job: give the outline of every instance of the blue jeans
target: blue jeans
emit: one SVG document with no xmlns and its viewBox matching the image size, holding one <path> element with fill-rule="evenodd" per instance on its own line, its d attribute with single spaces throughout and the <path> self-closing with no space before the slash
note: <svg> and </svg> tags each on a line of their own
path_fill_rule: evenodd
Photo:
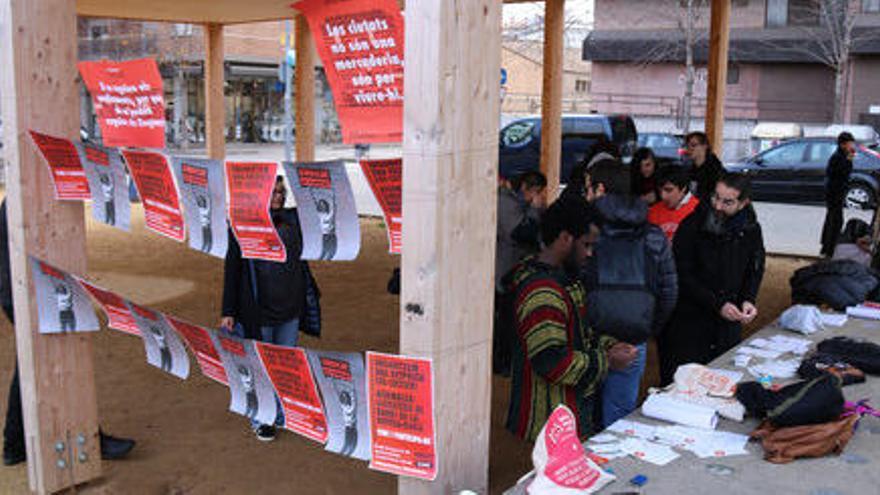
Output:
<svg viewBox="0 0 880 495">
<path fill-rule="evenodd" d="M 299 333 L 299 319 L 297 318 L 279 325 L 269 326 L 262 326 L 260 329 L 262 342 L 290 347 L 294 347 L 297 345 Z M 285 420 L 282 405 L 279 398 L 276 393 L 276 397 L 277 414 L 275 422 L 275 426 L 284 426 Z M 251 426 L 255 428 L 261 424 L 251 420 Z"/>
<path fill-rule="evenodd" d="M 637 358 L 625 369 L 621 371 L 610 370 L 608 374 L 602 390 L 602 414 L 603 428 L 606 428 L 616 421 L 628 415 L 636 409 L 640 383 L 645 367 L 647 342 L 636 346 L 638 350 Z"/>
</svg>

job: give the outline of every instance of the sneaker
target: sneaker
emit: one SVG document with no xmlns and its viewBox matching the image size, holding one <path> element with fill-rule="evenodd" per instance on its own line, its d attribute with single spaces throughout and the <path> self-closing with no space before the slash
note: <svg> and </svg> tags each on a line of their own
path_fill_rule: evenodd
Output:
<svg viewBox="0 0 880 495">
<path fill-rule="evenodd" d="M 259 425 L 255 430 L 256 435 L 258 440 L 265 442 L 269 442 L 274 440 L 276 435 L 276 430 L 274 426 L 268 425 Z"/>
</svg>

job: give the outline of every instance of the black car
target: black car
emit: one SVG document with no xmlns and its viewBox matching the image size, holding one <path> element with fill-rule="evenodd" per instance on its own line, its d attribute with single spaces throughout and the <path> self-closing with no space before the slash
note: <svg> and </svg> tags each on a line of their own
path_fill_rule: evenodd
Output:
<svg viewBox="0 0 880 495">
<path fill-rule="evenodd" d="M 649 147 L 654 153 L 658 165 L 682 165 L 685 153 L 684 144 L 682 136 L 668 133 L 652 133 L 639 133 L 638 138 L 638 147 Z"/>
<path fill-rule="evenodd" d="M 805 138 L 788 140 L 755 155 L 742 162 L 725 166 L 729 171 L 746 173 L 752 178 L 753 196 L 756 201 L 802 204 L 824 204 L 827 162 L 837 147 L 835 138 L 818 138 Z M 880 153 L 858 144 L 846 198 L 846 208 L 874 209 L 880 194 Z"/>
</svg>

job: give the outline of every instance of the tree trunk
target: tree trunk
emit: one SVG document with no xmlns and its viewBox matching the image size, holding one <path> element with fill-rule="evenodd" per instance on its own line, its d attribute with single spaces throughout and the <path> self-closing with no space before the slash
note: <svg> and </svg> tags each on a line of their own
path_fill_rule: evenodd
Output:
<svg viewBox="0 0 880 495">
<path fill-rule="evenodd" d="M 847 63 L 840 63 L 835 69 L 834 97 L 833 116 L 833 123 L 845 123 L 846 96 L 847 70 Z"/>
<path fill-rule="evenodd" d="M 683 121 L 683 130 L 684 134 L 690 133 L 690 128 L 692 113 L 692 103 L 695 80 L 695 73 L 693 51 L 694 47 L 695 29 L 694 9 L 693 0 L 688 0 L 687 4 L 686 37 L 685 47 L 686 55 L 685 91 L 684 92 L 682 115 Z"/>
</svg>

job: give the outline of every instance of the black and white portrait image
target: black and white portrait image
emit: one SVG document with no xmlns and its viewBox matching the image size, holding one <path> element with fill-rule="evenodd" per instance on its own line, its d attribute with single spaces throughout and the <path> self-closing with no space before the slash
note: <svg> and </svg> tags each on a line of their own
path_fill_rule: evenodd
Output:
<svg viewBox="0 0 880 495">
<path fill-rule="evenodd" d="M 335 194 L 333 189 L 329 189 L 307 188 L 317 212 L 322 240 L 322 248 L 319 260 L 331 260 L 335 258 L 337 250 L 336 207 L 336 201 Z"/>
<path fill-rule="evenodd" d="M 308 359 L 324 402 L 329 432 L 329 436 L 325 449 L 329 451 L 364 460 L 370 460 L 370 435 L 366 394 L 365 371 L 363 357 L 360 353 L 345 353 L 307 350 Z"/>
<path fill-rule="evenodd" d="M 92 216 L 97 221 L 126 231 L 130 231 L 130 204 L 127 186 L 125 166 L 118 149 L 101 147 L 91 143 L 75 143 L 89 184 L 92 200 Z"/>
<path fill-rule="evenodd" d="M 216 336 L 219 343 L 217 348 L 226 371 L 231 396 L 230 410 L 244 416 L 261 424 L 273 424 L 277 414 L 277 403 L 275 399 L 275 392 L 270 380 L 257 354 L 253 341 L 236 337 L 224 332 L 218 332 Z"/>
<path fill-rule="evenodd" d="M 189 238 L 190 248 L 218 257 L 224 257 L 227 249 L 226 207 L 224 163 L 220 160 L 186 158 L 171 156 L 171 165 L 180 192 Z"/>
<path fill-rule="evenodd" d="M 31 257 L 31 269 L 37 297 L 38 307 L 39 327 L 40 333 L 58 333 L 96 331 L 100 329 L 100 324 L 89 297 L 87 293 L 82 287 L 71 275 L 35 258 Z"/>
<path fill-rule="evenodd" d="M 130 311 L 138 326 L 143 340 L 148 363 L 168 373 L 183 379 L 188 377 L 190 369 L 190 362 L 183 341 L 167 320 L 161 313 L 129 303 Z"/>
</svg>

